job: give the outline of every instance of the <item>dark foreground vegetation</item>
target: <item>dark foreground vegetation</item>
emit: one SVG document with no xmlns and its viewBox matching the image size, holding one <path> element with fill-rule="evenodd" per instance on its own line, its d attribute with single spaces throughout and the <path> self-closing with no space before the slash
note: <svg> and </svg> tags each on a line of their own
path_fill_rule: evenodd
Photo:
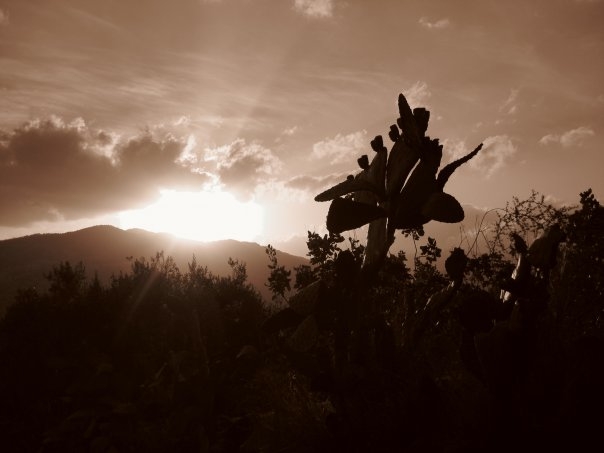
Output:
<svg viewBox="0 0 604 453">
<path fill-rule="evenodd" d="M 589 190 L 581 195 L 581 206 L 574 211 L 553 208 L 534 194 L 526 201 L 515 200 L 499 215 L 496 231 L 481 254 L 470 242 L 465 255 L 454 251 L 447 263 L 447 276 L 434 265 L 441 251 L 434 240 L 423 241 L 417 230 L 410 232 L 421 244 L 410 264 L 403 254 L 389 255 L 370 289 L 360 294 L 353 283 L 360 269 L 364 246 L 335 234 L 325 236 L 309 233 L 308 247 L 312 266 L 295 268 L 294 277 L 277 262 L 271 248 L 267 248 L 275 304 L 267 308 L 246 280 L 245 264 L 231 260 L 232 277 L 216 277 L 193 262 L 184 274 L 161 252 L 150 260 L 133 260 L 131 272 L 115 276 L 107 287 L 87 279 L 82 264 L 59 263 L 49 274 L 50 290 L 42 295 L 31 289 L 23 289 L 0 324 L 0 451 L 6 452 L 302 452 L 325 451 L 579 451 L 599 441 L 604 408 L 604 211 Z M 523 267 L 511 278 L 519 256 Z M 298 290 L 288 300 L 288 285 Z"/>
<path fill-rule="evenodd" d="M 600 443 L 604 404 L 604 209 L 589 190 L 581 194 L 579 209 L 555 208 L 534 192 L 527 200 L 512 199 L 488 231 L 481 228 L 449 253 L 442 274 L 436 265 L 443 252 L 432 237 L 423 242 L 423 225 L 430 221 L 458 223 L 466 216 L 459 201 L 443 189 L 457 168 L 477 156 L 483 146 L 441 168 L 442 144 L 426 135 L 430 112 L 420 107 L 412 110 L 401 93 L 397 122 L 389 127 L 390 151 L 378 135 L 371 143 L 373 159 L 363 156 L 357 161 L 362 171 L 314 197 L 317 202 L 331 202 L 326 223 L 329 235 L 308 234 L 310 265 L 300 265 L 292 271 L 279 264 L 275 248 L 267 247 L 269 275 L 267 283 L 275 303 L 268 308 L 247 280 L 245 264 L 230 259 L 232 277 L 217 277 L 193 261 L 182 274 L 172 260 L 159 252 L 152 260 L 135 259 L 130 272 L 113 277 L 108 287 L 86 280 L 84 266 L 62 262 L 49 273 L 50 291 L 22 290 L 0 324 L 0 439 L 2 451 L 115 453 L 120 452 L 434 452 L 585 451 Z M 421 244 L 409 267 L 406 255 L 388 253 L 397 233 Z M 340 233 L 368 225 L 366 244 L 342 237 Z"/>
</svg>

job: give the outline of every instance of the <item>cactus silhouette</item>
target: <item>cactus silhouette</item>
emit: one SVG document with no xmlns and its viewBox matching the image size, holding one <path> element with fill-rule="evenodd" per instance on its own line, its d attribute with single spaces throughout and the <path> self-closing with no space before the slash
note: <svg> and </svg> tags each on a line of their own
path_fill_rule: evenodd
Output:
<svg viewBox="0 0 604 453">
<path fill-rule="evenodd" d="M 451 163 L 438 172 L 442 157 L 442 144 L 426 135 L 430 114 L 425 108 L 416 108 L 412 111 L 404 95 L 399 93 L 398 103 L 399 115 L 397 123 L 390 126 L 389 137 L 393 143 L 390 153 L 384 144 L 382 136 L 376 136 L 370 143 L 375 154 L 370 164 L 367 155 L 358 159 L 361 172 L 315 196 L 317 202 L 331 201 L 326 222 L 328 230 L 332 233 L 339 233 L 369 224 L 368 234 L 363 266 L 365 272 L 376 270 L 381 264 L 394 240 L 396 229 L 416 229 L 432 220 L 450 223 L 460 222 L 464 217 L 464 212 L 459 202 L 451 195 L 444 192 L 446 182 L 457 168 L 474 157 L 482 149 L 482 144 L 465 156 Z"/>
</svg>

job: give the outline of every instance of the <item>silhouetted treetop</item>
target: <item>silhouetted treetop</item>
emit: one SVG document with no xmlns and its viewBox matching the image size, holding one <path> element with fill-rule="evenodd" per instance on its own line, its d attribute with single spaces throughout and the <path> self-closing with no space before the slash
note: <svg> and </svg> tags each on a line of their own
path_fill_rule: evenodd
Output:
<svg viewBox="0 0 604 453">
<path fill-rule="evenodd" d="M 391 125 L 388 135 L 393 144 L 389 153 L 381 136 L 377 136 L 370 142 L 375 154 L 370 164 L 367 155 L 357 159 L 362 171 L 316 196 L 315 201 L 331 201 L 326 221 L 329 232 L 336 234 L 370 224 L 365 253 L 364 270 L 379 266 L 393 242 L 395 230 L 409 230 L 418 229 L 431 220 L 453 223 L 463 220 L 464 212 L 459 202 L 452 196 L 443 191 L 446 183 L 457 168 L 474 157 L 482 149 L 482 144 L 467 155 L 449 164 L 438 173 L 442 157 L 442 146 L 437 139 L 431 139 L 426 133 L 431 112 L 423 108 L 416 108 L 412 111 L 404 95 L 400 94 L 398 99 L 399 115 L 395 124 Z"/>
</svg>

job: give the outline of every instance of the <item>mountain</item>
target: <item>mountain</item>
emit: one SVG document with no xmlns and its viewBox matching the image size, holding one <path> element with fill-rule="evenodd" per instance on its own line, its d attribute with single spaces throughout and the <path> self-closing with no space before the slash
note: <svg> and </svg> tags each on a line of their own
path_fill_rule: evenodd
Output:
<svg viewBox="0 0 604 453">
<path fill-rule="evenodd" d="M 34 286 L 43 291 L 49 286 L 44 275 L 63 260 L 74 264 L 82 260 L 86 268 L 87 275 L 90 279 L 97 273 L 101 282 L 107 283 L 111 275 L 129 271 L 131 263 L 126 257 L 141 258 L 150 258 L 162 250 L 165 256 L 173 257 L 180 270 L 186 272 L 188 263 L 192 261 L 193 255 L 201 266 L 206 266 L 215 275 L 229 276 L 231 271 L 227 261 L 229 257 L 246 263 L 249 282 L 254 285 L 266 300 L 270 300 L 270 293 L 264 284 L 269 274 L 268 266 L 269 262 L 264 247 L 255 243 L 227 240 L 205 243 L 180 239 L 168 234 L 154 233 L 139 229 L 124 230 L 111 226 L 96 226 L 72 232 L 59 234 L 39 234 L 0 241 L 0 316 L 13 301 L 18 289 Z M 277 251 L 278 263 L 289 269 L 301 264 L 309 264 L 307 259 Z"/>
</svg>

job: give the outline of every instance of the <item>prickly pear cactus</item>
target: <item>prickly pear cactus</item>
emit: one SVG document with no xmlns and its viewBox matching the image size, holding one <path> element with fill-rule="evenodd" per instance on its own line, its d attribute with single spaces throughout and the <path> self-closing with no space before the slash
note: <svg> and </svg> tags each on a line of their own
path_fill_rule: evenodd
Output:
<svg viewBox="0 0 604 453">
<path fill-rule="evenodd" d="M 466 156 L 446 166 L 438 173 L 442 156 L 442 146 L 437 139 L 431 139 L 426 133 L 431 112 L 423 108 L 411 109 L 404 95 L 400 94 L 398 99 L 399 117 L 394 125 L 390 126 L 389 137 L 393 143 L 390 152 L 384 144 L 382 136 L 376 136 L 370 144 L 375 154 L 370 163 L 367 155 L 357 159 L 362 171 L 316 196 L 314 200 L 319 202 L 332 201 L 327 216 L 327 229 L 333 233 L 339 233 L 369 224 L 363 268 L 365 272 L 376 270 L 381 264 L 394 240 L 395 230 L 417 228 L 432 220 L 453 223 L 463 220 L 464 212 L 459 202 L 451 195 L 444 192 L 444 186 L 455 169 L 475 156 L 481 148 L 482 144 Z"/>
</svg>

